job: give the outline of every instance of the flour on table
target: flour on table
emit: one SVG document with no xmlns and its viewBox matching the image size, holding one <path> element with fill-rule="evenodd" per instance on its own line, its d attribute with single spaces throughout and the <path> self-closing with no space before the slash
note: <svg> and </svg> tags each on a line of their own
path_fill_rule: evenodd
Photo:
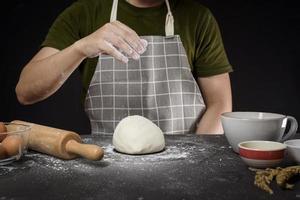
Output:
<svg viewBox="0 0 300 200">
<path fill-rule="evenodd" d="M 140 169 L 148 170 L 148 165 L 158 166 L 180 161 L 181 162 L 193 164 L 193 163 L 206 162 L 214 156 L 215 152 L 222 150 L 223 151 L 228 150 L 228 147 L 213 147 L 208 143 L 203 142 L 201 143 L 178 141 L 167 143 L 165 148 L 163 151 L 151 154 L 141 155 L 133 155 L 123 154 L 116 151 L 111 143 L 93 139 L 94 138 L 82 138 L 83 142 L 87 144 L 95 144 L 101 146 L 104 150 L 105 154 L 103 159 L 99 161 L 91 161 L 81 158 L 70 160 L 64 160 L 48 155 L 30 151 L 19 160 L 9 165 L 4 166 L 0 166 L 0 175 L 4 175 L 14 173 L 22 170 L 39 169 L 43 169 L 64 172 L 63 176 L 71 176 L 72 172 L 81 173 L 89 175 L 95 173 L 99 173 L 106 167 L 117 167 L 128 169 L 133 167 L 137 167 Z M 218 158 L 218 163 L 223 161 Z"/>
<path fill-rule="evenodd" d="M 163 151 L 159 153 L 143 155 L 128 155 L 119 153 L 114 150 L 114 146 L 110 144 L 108 145 L 103 147 L 105 152 L 104 160 L 106 160 L 110 162 L 132 162 L 136 163 L 143 162 L 143 163 L 148 162 L 156 162 L 169 161 L 188 158 L 187 157 L 189 156 L 189 152 L 184 150 L 185 149 L 180 149 L 179 150 L 177 146 L 169 146 Z"/>
</svg>

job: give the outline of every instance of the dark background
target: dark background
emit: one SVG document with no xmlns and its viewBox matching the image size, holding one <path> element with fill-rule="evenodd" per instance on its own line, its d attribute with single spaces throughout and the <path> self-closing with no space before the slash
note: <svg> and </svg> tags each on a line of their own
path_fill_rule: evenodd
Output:
<svg viewBox="0 0 300 200">
<path fill-rule="evenodd" d="M 202 4 L 206 5 L 214 14 L 220 26 L 226 50 L 230 61 L 235 70 L 231 74 L 234 110 L 275 112 L 295 116 L 300 122 L 300 93 L 299 88 L 300 84 L 296 70 L 299 66 L 300 48 L 300 7 L 295 5 L 297 1 L 283 0 L 274 1 L 270 0 L 243 0 L 228 0 L 224 1 L 210 0 L 201 0 Z M 17 81 L 22 68 L 32 57 L 36 53 L 50 26 L 59 13 L 75 0 L 11 0 L 8 5 L 2 6 L 1 41 L 0 82 L 1 86 L 0 95 L 0 121 L 8 121 L 19 119 L 76 131 L 81 134 L 89 134 L 89 122 L 80 103 L 80 77 L 77 70 L 57 93 L 44 101 L 30 106 L 23 106 L 18 103 L 14 92 Z"/>
</svg>

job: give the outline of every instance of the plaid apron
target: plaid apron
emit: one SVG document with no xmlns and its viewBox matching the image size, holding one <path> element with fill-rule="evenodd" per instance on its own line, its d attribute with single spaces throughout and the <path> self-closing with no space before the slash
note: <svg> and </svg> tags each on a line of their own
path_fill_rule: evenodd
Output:
<svg viewBox="0 0 300 200">
<path fill-rule="evenodd" d="M 98 62 L 90 84 L 85 101 L 85 110 L 90 120 L 92 134 L 110 134 L 112 135 L 118 123 L 124 118 L 131 115 L 141 115 L 150 120 L 163 130 L 164 134 L 182 134 L 194 131 L 197 121 L 201 116 L 205 108 L 204 102 L 198 86 L 192 74 L 184 48 L 179 36 L 174 34 L 173 17 L 170 9 L 168 0 L 165 1 L 168 8 L 168 12 L 166 20 L 166 36 L 142 36 L 142 38 L 148 41 L 147 50 L 141 55 L 139 60 L 129 59 L 127 64 L 121 62 L 109 55 L 100 54 Z M 117 1 L 114 0 L 111 16 L 111 21 L 116 20 Z"/>
</svg>

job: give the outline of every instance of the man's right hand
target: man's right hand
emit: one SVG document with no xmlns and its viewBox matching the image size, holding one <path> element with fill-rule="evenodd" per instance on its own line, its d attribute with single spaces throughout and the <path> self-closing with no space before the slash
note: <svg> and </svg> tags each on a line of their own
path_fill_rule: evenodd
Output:
<svg viewBox="0 0 300 200">
<path fill-rule="evenodd" d="M 95 57 L 102 53 L 110 54 L 117 59 L 126 63 L 128 60 L 127 56 L 136 59 L 138 59 L 142 53 L 146 50 L 147 42 L 148 41 L 140 39 L 138 35 L 131 29 L 117 21 L 110 23 L 103 26 L 93 33 L 84 38 L 81 39 L 74 43 L 70 46 L 62 50 L 49 47 L 43 47 L 31 60 L 23 69 L 18 83 L 16 89 L 17 98 L 21 104 L 32 104 L 47 98 L 59 89 L 71 74 L 80 64 L 86 57 Z"/>
<path fill-rule="evenodd" d="M 130 28 L 122 23 L 118 21 L 114 21 L 106 24 L 93 33 L 79 40 L 75 44 L 75 46 L 80 53 L 89 58 L 95 57 L 102 53 L 108 54 L 125 63 L 127 63 L 129 59 L 125 56 L 131 57 L 134 59 L 139 59 L 140 55 L 146 51 L 147 41 L 142 39 Z"/>
</svg>

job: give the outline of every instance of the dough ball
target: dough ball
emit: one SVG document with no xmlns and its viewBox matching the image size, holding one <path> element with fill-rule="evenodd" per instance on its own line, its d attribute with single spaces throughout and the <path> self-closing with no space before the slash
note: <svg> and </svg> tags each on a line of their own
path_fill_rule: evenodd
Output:
<svg viewBox="0 0 300 200">
<path fill-rule="evenodd" d="M 145 154 L 158 152 L 163 150 L 165 146 L 165 142 L 164 135 L 160 128 L 148 119 L 137 115 L 132 115 L 134 116 L 129 116 L 121 120 L 117 126 L 114 132 L 113 137 L 113 144 L 116 150 L 123 153 L 130 154 Z"/>
</svg>

